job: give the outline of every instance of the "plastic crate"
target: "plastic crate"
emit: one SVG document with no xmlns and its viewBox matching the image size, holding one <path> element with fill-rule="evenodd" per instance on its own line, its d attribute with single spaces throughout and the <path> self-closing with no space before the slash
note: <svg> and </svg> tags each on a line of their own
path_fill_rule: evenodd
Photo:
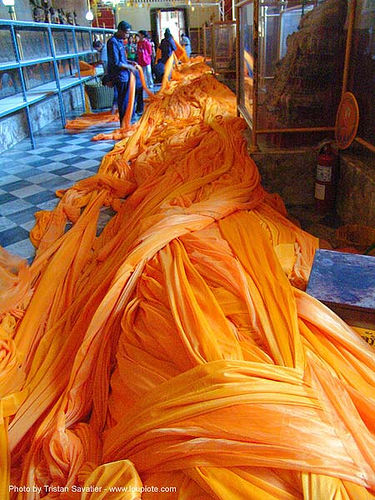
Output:
<svg viewBox="0 0 375 500">
<path fill-rule="evenodd" d="M 114 93 L 114 89 L 110 87 L 105 86 L 104 87 L 100 81 L 99 82 L 89 83 L 85 84 L 85 89 L 89 98 L 91 107 L 92 109 L 96 109 L 111 108 L 113 103 Z"/>
</svg>

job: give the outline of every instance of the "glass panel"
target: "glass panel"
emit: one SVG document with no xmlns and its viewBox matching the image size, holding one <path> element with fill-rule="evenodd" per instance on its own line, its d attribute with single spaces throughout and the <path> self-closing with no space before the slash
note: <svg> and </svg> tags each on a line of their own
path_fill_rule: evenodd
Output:
<svg viewBox="0 0 375 500">
<path fill-rule="evenodd" d="M 76 76 L 78 72 L 76 66 L 76 62 L 73 58 L 71 59 L 58 60 L 58 69 L 60 78 L 75 76 Z"/>
<path fill-rule="evenodd" d="M 253 115 L 253 35 L 253 4 L 250 3 L 240 8 L 239 12 L 240 32 L 240 53 L 239 82 L 239 102 L 241 109 L 241 111 L 251 123 Z"/>
<path fill-rule="evenodd" d="M 358 101 L 360 117 L 358 136 L 375 145 L 375 0 L 358 0 L 356 18 L 356 25 L 353 33 L 353 37 L 349 86 L 348 90 L 353 92 Z"/>
<path fill-rule="evenodd" d="M 92 46 L 91 36 L 89 32 L 82 32 L 83 48 L 84 46 L 83 50 L 91 50 Z"/>
<path fill-rule="evenodd" d="M 314 127 L 334 126 L 337 108 L 340 101 L 346 37 L 345 27 L 346 11 L 346 0 L 305 1 L 302 5 L 294 5 L 290 2 L 276 3 L 272 0 L 261 0 L 259 16 L 259 70 L 258 93 L 258 119 L 257 128 L 268 129 Z"/>
<path fill-rule="evenodd" d="M 190 28 L 189 31 L 189 35 L 191 43 L 191 49 L 193 54 L 199 54 L 201 53 L 201 49 L 200 44 L 201 46 L 200 33 L 200 28 Z"/>
<path fill-rule="evenodd" d="M 71 53 L 75 53 L 74 40 L 73 36 L 73 32 L 70 30 L 69 29 L 66 33 L 66 38 L 68 46 L 68 52 Z"/>
<path fill-rule="evenodd" d="M 98 52 L 95 51 L 94 53 L 90 53 L 83 55 L 79 56 L 79 60 L 84 61 L 90 64 L 94 64 L 98 62 L 100 60 L 100 56 Z"/>
<path fill-rule="evenodd" d="M 5 62 L 15 62 L 16 58 L 14 51 L 11 35 L 9 28 L 1 27 L 0 30 L 0 62 L 4 63 Z"/>
<path fill-rule="evenodd" d="M 284 57 L 286 53 L 287 49 L 287 37 L 299 29 L 298 28 L 302 15 L 302 8 L 305 13 L 313 9 L 314 5 L 305 5 L 303 6 L 298 6 L 297 8 L 293 8 L 282 10 L 279 8 L 270 8 L 266 15 L 266 19 L 272 16 L 276 16 L 282 12 L 283 18 L 280 24 L 280 43 L 279 52 L 280 58 Z M 272 9 L 274 12 L 273 14 Z"/>
<path fill-rule="evenodd" d="M 25 83 L 26 89 L 29 90 L 49 82 L 54 81 L 54 76 L 53 67 L 52 63 L 43 63 L 37 64 L 31 66 L 27 66 L 23 68 L 23 72 Z"/>
<path fill-rule="evenodd" d="M 81 52 L 85 50 L 84 46 L 85 48 L 83 37 L 83 32 L 80 31 L 76 31 L 76 38 L 78 51 Z"/>
<path fill-rule="evenodd" d="M 222 24 L 217 23 L 213 24 L 214 36 L 213 59 L 213 65 L 215 72 L 219 72 L 235 71 L 235 62 L 236 58 L 235 53 L 235 37 L 236 25 L 233 23 L 224 23 Z"/>
<path fill-rule="evenodd" d="M 16 34 L 21 60 L 31 60 L 38 59 L 44 57 L 49 57 L 51 54 L 49 45 L 47 32 L 43 30 L 35 30 L 17 29 Z"/>
<path fill-rule="evenodd" d="M 203 36 L 204 40 L 203 43 L 204 57 L 206 57 L 210 58 L 211 56 L 211 27 L 204 26 L 203 29 Z"/>
<path fill-rule="evenodd" d="M 67 34 L 65 31 L 61 30 L 57 29 L 59 30 L 52 30 L 52 34 L 54 42 L 55 49 L 56 55 L 63 55 L 71 52 L 68 49 L 68 44 L 66 36 Z M 72 45 L 71 49 L 73 53 L 74 51 L 74 47 Z"/>
<path fill-rule="evenodd" d="M 14 69 L 12 70 L 0 71 L 0 99 L 16 94 L 22 91 L 18 70 Z"/>
</svg>

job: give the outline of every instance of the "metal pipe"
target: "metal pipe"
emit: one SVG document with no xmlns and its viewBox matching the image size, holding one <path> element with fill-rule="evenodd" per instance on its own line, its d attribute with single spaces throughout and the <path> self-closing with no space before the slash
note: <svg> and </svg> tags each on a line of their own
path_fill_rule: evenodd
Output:
<svg viewBox="0 0 375 500">
<path fill-rule="evenodd" d="M 258 151 L 257 136 L 256 130 L 257 126 L 258 108 L 258 89 L 259 67 L 259 0 L 254 0 L 253 17 L 253 56 L 254 60 L 253 65 L 253 84 L 252 121 L 253 125 L 252 130 L 252 137 L 251 152 Z"/>
<path fill-rule="evenodd" d="M 291 133 L 300 132 L 311 132 L 330 131 L 334 131 L 336 127 L 305 127 L 303 128 L 294 128 L 272 129 L 260 129 L 256 130 L 256 134 L 278 133 L 286 133 L 293 132 Z"/>
<path fill-rule="evenodd" d="M 367 141 L 359 137 L 356 137 L 354 140 L 358 143 L 370 150 L 371 152 L 375 153 L 375 146 Z"/>
<path fill-rule="evenodd" d="M 348 23 L 348 30 L 346 42 L 345 58 L 343 74 L 342 91 L 342 96 L 347 90 L 348 78 L 349 72 L 351 52 L 353 32 L 354 28 L 356 8 L 357 4 L 356 0 L 351 0 L 351 6 Z"/>
<path fill-rule="evenodd" d="M 78 78 L 80 82 L 80 87 L 83 111 L 85 111 L 85 95 L 82 81 L 81 80 L 81 76 L 79 60 L 78 51 L 78 46 L 76 37 L 76 33 L 77 32 L 73 31 L 73 39 L 74 49 L 76 53 L 75 57 L 77 66 Z M 90 39 L 91 37 L 93 35 L 90 35 Z"/>
<path fill-rule="evenodd" d="M 30 111 L 29 107 L 27 103 L 27 94 L 26 83 L 24 77 L 23 70 L 21 66 L 21 59 L 20 48 L 18 44 L 17 36 L 13 25 L 11 25 L 11 35 L 13 46 L 17 61 L 19 65 L 18 67 L 21 84 L 22 92 L 25 105 L 26 118 L 29 131 L 32 149 L 35 149 L 36 145 L 32 127 L 32 123 L 30 115 Z"/>
<path fill-rule="evenodd" d="M 39 28 L 49 28 L 65 30 L 67 29 L 67 25 L 56 24 L 50 23 L 39 23 L 27 21 L 16 21 L 0 19 L 0 26 L 10 26 L 12 25 L 16 27 L 18 26 L 22 28 L 26 28 L 28 27 L 41 29 Z M 103 28 L 92 28 L 83 26 L 79 26 L 69 25 L 68 28 L 70 29 L 82 31 L 90 31 L 92 30 L 99 33 L 103 31 Z M 107 27 L 106 31 L 113 33 L 116 31 Z"/>
<path fill-rule="evenodd" d="M 210 36 L 211 44 L 211 55 L 212 65 L 215 72 L 216 72 L 216 67 L 215 69 L 216 63 L 215 61 L 216 57 L 216 49 L 215 45 L 216 41 L 214 24 L 211 24 L 210 31 L 211 29 L 211 38 Z"/>
<path fill-rule="evenodd" d="M 61 88 L 60 84 L 60 80 L 57 62 L 56 58 L 56 54 L 52 32 L 50 25 L 47 30 L 50 44 L 50 48 L 53 59 L 53 63 L 55 75 L 55 79 L 58 92 L 57 91 L 58 96 L 62 125 L 64 129 L 66 122 L 66 117 Z M 72 33 L 75 35 L 75 32 Z"/>
<path fill-rule="evenodd" d="M 240 79 L 241 75 L 240 66 L 240 49 L 241 51 L 240 42 L 240 18 L 239 11 L 238 7 L 235 7 L 236 32 L 236 76 L 237 74 L 236 81 L 236 91 L 237 113 L 238 117 L 240 113 L 239 111 L 240 101 Z"/>
<path fill-rule="evenodd" d="M 15 9 L 14 6 L 9 6 L 8 13 L 9 11 L 10 19 L 14 21 L 17 20 L 16 15 Z"/>
</svg>

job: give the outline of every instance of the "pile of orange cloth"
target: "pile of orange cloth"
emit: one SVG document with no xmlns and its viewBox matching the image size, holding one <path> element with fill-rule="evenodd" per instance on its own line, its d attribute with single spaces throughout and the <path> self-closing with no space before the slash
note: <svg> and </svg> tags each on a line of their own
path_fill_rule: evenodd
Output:
<svg viewBox="0 0 375 500">
<path fill-rule="evenodd" d="M 80 60 L 79 63 L 79 70 L 80 68 L 79 75 L 77 72 L 75 75 L 77 78 L 80 74 L 81 77 L 88 76 L 95 76 L 96 74 L 96 67 L 84 61 Z"/>
<path fill-rule="evenodd" d="M 62 192 L 56 210 L 40 213 L 31 237 L 38 250 L 31 267 L 2 251 L 0 255 L 0 477 L 1 498 L 122 499 L 239 499 L 272 500 L 375 499 L 375 353 L 355 332 L 328 309 L 303 291 L 319 241 L 290 222 L 280 199 L 264 191 L 256 165 L 247 152 L 244 121 L 236 116 L 235 96 L 202 67 L 193 77 L 177 78 L 148 105 L 139 125 L 104 157 L 97 174 Z M 110 205 L 117 213 L 99 234 L 97 230 L 101 209 Z"/>
</svg>

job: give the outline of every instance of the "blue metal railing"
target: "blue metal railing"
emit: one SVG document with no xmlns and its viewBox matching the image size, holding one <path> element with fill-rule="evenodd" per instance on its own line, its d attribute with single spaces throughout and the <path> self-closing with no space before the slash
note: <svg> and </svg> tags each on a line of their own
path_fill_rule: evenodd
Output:
<svg viewBox="0 0 375 500">
<path fill-rule="evenodd" d="M 21 91 L 0 100 L 0 118 L 20 110 L 25 110 L 31 143 L 35 149 L 35 141 L 30 113 L 30 107 L 34 104 L 53 95 L 57 95 L 62 125 L 64 128 L 66 121 L 66 113 L 63 96 L 64 90 L 79 85 L 83 110 L 85 107 L 84 82 L 93 77 L 82 77 L 80 72 L 79 59 L 90 54 L 97 54 L 93 48 L 92 43 L 95 36 L 105 39 L 105 37 L 113 34 L 115 30 L 104 28 L 94 28 L 82 26 L 65 25 L 24 21 L 15 21 L 0 19 L 0 31 L 9 30 L 12 43 L 12 54 L 8 61 L 0 62 L 0 74 L 12 70 L 17 70 L 19 76 Z M 50 86 L 44 84 L 31 90 L 27 88 L 27 83 L 23 68 L 45 63 L 53 63 L 54 83 Z M 44 48 L 40 47 L 41 53 L 40 57 L 23 57 L 22 34 L 31 31 L 45 32 L 44 41 Z M 58 62 L 66 59 L 73 60 L 75 65 L 76 77 L 64 83 L 60 76 Z M 66 53 L 56 53 L 54 34 L 57 30 L 64 33 Z M 78 46 L 77 37 L 81 32 L 85 39 L 81 38 L 81 47 Z M 69 47 L 68 38 L 69 32 L 73 42 L 73 47 Z M 90 49 L 83 50 L 88 39 L 90 43 Z M 37 52 L 39 47 L 31 47 Z M 25 41 L 24 47 L 30 48 Z M 49 55 L 45 54 L 49 51 Z"/>
</svg>

